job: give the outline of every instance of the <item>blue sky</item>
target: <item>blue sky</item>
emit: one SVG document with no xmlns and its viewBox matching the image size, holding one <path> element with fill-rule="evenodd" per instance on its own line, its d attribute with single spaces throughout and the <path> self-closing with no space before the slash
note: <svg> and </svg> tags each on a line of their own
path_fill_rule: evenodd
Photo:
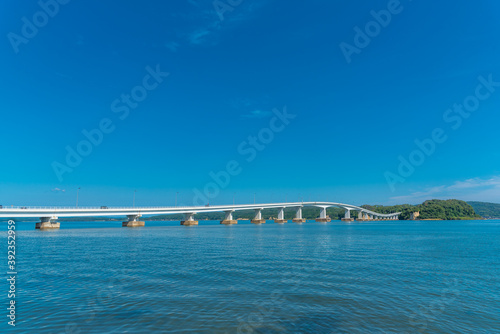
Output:
<svg viewBox="0 0 500 334">
<path fill-rule="evenodd" d="M 246 203 L 284 200 L 328 200 L 359 204 L 415 203 L 428 198 L 454 198 L 500 202 L 500 160 L 498 130 L 500 119 L 500 83 L 499 4 L 493 1 L 460 4 L 450 1 L 309 1 L 220 1 L 215 9 L 212 1 L 124 1 L 119 4 L 99 1 L 61 1 L 23 2 L 8 0 L 0 3 L 1 65 L 0 75 L 3 158 L 0 168 L 0 205 L 74 205 L 78 186 L 81 205 L 130 205 L 136 191 L 136 205 L 173 205 L 178 192 L 178 204 L 192 205 L 195 201 L 215 203 Z M 472 103 L 471 112 L 446 111 L 455 104 Z M 434 143 L 423 156 L 414 140 Z M 403 175 L 399 171 L 401 158 L 415 162 Z M 84 154 L 67 162 L 68 148 Z M 215 184 L 210 172 L 228 177 Z M 434 141 L 432 132 L 441 129 L 441 142 Z M 82 132 L 95 133 L 93 145 Z M 229 163 L 233 170 L 226 176 Z M 482 98 L 475 98 L 478 88 Z"/>
</svg>

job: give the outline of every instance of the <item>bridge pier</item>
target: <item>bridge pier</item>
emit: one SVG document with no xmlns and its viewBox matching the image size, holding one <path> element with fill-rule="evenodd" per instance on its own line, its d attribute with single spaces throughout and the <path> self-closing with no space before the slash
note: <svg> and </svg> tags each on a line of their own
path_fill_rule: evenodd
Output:
<svg viewBox="0 0 500 334">
<path fill-rule="evenodd" d="M 127 215 L 128 221 L 126 221 L 122 222 L 122 227 L 140 227 L 145 226 L 145 222 L 144 221 L 140 221 L 137 219 L 141 217 L 141 215 Z"/>
<path fill-rule="evenodd" d="M 255 215 L 254 217 L 251 221 L 251 223 L 256 224 L 261 224 L 266 223 L 266 220 L 264 219 L 262 219 L 261 209 L 255 209 Z"/>
<path fill-rule="evenodd" d="M 350 222 L 354 221 L 354 218 L 351 218 L 350 213 L 351 209 L 346 209 L 344 218 L 340 219 L 345 222 Z"/>
<path fill-rule="evenodd" d="M 233 215 L 231 214 L 235 211 L 226 211 L 224 220 L 221 221 L 220 224 L 229 225 L 237 224 L 237 221 L 233 219 Z"/>
<path fill-rule="evenodd" d="M 303 219 L 302 216 L 302 207 L 297 207 L 295 219 L 294 217 L 292 221 L 296 223 L 302 223 L 306 222 L 306 219 Z"/>
<path fill-rule="evenodd" d="M 326 211 L 327 207 L 321 207 L 320 216 L 319 218 L 316 218 L 316 222 L 329 222 L 332 220 L 328 217 L 327 216 Z"/>
<path fill-rule="evenodd" d="M 51 217 L 41 217 L 39 223 L 36 223 L 35 229 L 46 230 L 60 229 L 60 223 L 55 221 L 59 217 L 53 216 Z"/>
<path fill-rule="evenodd" d="M 184 220 L 180 223 L 181 225 L 186 226 L 198 225 L 198 221 L 194 220 L 194 217 L 195 213 L 186 213 L 185 216 Z"/>
<path fill-rule="evenodd" d="M 282 223 L 287 223 L 287 221 L 288 220 L 284 219 L 284 208 L 280 208 L 278 214 L 278 219 L 275 220 L 275 223 L 284 224 Z"/>
<path fill-rule="evenodd" d="M 358 214 L 358 216 L 356 220 L 359 221 L 363 221 L 363 215 L 362 211 L 359 211 Z"/>
</svg>

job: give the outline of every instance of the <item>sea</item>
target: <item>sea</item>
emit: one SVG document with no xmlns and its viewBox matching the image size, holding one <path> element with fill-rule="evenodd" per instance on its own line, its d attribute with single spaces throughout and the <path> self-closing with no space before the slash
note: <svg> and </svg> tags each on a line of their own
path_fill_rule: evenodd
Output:
<svg viewBox="0 0 500 334">
<path fill-rule="evenodd" d="M 146 227 L 125 228 L 118 222 L 62 222 L 59 230 L 45 231 L 35 230 L 35 222 L 15 222 L 15 297 L 8 298 L 11 283 L 5 278 L 0 285 L 2 300 L 0 333 L 303 333 L 500 333 L 500 220 L 476 220 L 472 221 L 434 221 L 314 222 L 277 224 L 271 221 L 259 226 L 243 220 L 232 226 L 220 225 L 218 221 L 200 221 L 198 226 L 181 226 L 179 221 L 146 221 Z M 7 222 L 1 222 L 3 276 L 9 279 Z M 10 299 L 15 301 L 15 327 L 8 324 Z"/>
</svg>

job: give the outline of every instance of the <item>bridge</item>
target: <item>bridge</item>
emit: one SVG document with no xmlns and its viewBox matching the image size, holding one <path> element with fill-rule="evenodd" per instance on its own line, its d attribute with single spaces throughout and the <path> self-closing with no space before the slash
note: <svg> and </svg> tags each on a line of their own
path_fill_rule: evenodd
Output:
<svg viewBox="0 0 500 334">
<path fill-rule="evenodd" d="M 316 222 L 327 222 L 331 221 L 326 212 L 328 207 L 336 207 L 345 209 L 345 214 L 341 221 L 355 221 L 351 216 L 351 210 L 358 213 L 357 221 L 386 220 L 398 220 L 400 212 L 388 214 L 377 213 L 358 206 L 332 202 L 293 202 L 291 203 L 276 203 L 233 205 L 199 206 L 165 207 L 42 207 L 0 207 L 0 218 L 39 218 L 40 222 L 36 224 L 36 229 L 57 229 L 61 226 L 57 219 L 61 217 L 101 217 L 126 216 L 127 220 L 121 224 L 125 227 L 134 227 L 145 226 L 145 222 L 139 219 L 144 216 L 180 214 L 185 215 L 180 224 L 186 226 L 199 225 L 194 217 L 197 213 L 218 212 L 224 212 L 225 216 L 221 223 L 227 225 L 238 224 L 233 218 L 234 211 L 254 210 L 254 217 L 250 220 L 254 224 L 261 224 L 267 222 L 262 217 L 262 210 L 271 208 L 278 209 L 278 217 L 274 221 L 279 224 L 288 222 L 284 217 L 284 209 L 295 208 L 295 217 L 291 220 L 296 223 L 303 223 L 307 220 L 302 218 L 302 207 L 315 207 L 320 208 L 320 216 L 316 218 Z"/>
</svg>

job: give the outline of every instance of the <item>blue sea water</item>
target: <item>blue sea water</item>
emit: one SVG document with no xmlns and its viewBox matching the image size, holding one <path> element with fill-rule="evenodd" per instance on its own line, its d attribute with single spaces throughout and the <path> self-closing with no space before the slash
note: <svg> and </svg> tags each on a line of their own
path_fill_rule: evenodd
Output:
<svg viewBox="0 0 500 334">
<path fill-rule="evenodd" d="M 500 333 L 500 221 L 364 222 L 296 223 L 255 225 L 241 221 L 236 226 L 223 226 L 216 222 L 201 221 L 199 226 L 185 227 L 176 222 L 147 222 L 144 228 L 122 228 L 120 222 L 62 222 L 60 231 L 35 231 L 33 222 L 16 222 L 16 262 L 18 275 L 16 285 L 16 328 L 8 328 L 6 314 L 8 284 L 2 279 L 1 290 L 3 310 L 0 332 L 31 333 Z M 7 243 L 6 224 L 2 222 L 2 268 L 7 272 Z"/>
</svg>

